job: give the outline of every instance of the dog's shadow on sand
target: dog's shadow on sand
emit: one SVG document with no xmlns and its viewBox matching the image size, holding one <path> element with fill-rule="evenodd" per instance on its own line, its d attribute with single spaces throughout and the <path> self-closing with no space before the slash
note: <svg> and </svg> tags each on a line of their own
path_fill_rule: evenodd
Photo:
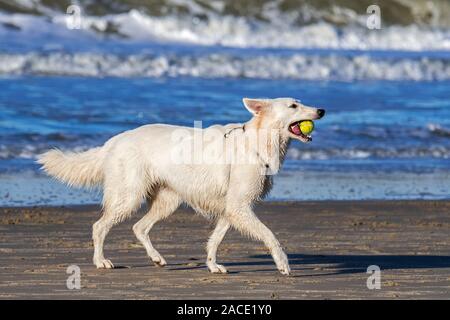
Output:
<svg viewBox="0 0 450 320">
<path fill-rule="evenodd" d="M 405 269 L 423 269 L 450 268 L 450 256 L 424 255 L 317 255 L 295 254 L 288 255 L 291 268 L 295 276 L 307 277 L 361 273 L 366 273 L 369 266 L 374 265 L 378 266 L 382 270 Z M 269 255 L 257 255 L 249 257 L 254 261 L 223 263 L 224 267 L 243 266 L 261 267 L 264 266 L 274 266 L 273 258 Z M 251 272 L 272 272 L 277 270 L 275 268 L 265 269 L 254 268 L 247 269 L 245 270 L 229 270 L 231 274 L 237 274 Z M 176 268 L 172 268 L 172 270 L 184 270 L 205 268 L 205 265 L 199 266 Z M 295 275 L 295 271 L 303 271 L 307 270 L 322 271 L 308 274 Z"/>
</svg>

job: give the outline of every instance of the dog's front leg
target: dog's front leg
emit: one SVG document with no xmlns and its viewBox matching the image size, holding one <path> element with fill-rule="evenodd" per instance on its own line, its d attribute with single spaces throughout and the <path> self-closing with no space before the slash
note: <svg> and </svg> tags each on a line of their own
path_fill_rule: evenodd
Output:
<svg viewBox="0 0 450 320">
<path fill-rule="evenodd" d="M 224 218 L 219 218 L 219 219 L 215 228 L 208 241 L 207 246 L 207 259 L 206 263 L 208 268 L 211 273 L 227 273 L 226 269 L 223 265 L 217 264 L 216 259 L 217 250 L 224 237 L 230 226 L 230 223 Z"/>
<path fill-rule="evenodd" d="M 254 213 L 252 209 L 249 207 L 247 208 L 242 208 L 230 211 L 227 217 L 230 223 L 238 230 L 245 235 L 247 235 L 253 238 L 264 242 L 271 254 L 279 271 L 284 275 L 290 275 L 290 269 L 287 257 L 280 244 L 271 230 L 260 221 Z"/>
</svg>

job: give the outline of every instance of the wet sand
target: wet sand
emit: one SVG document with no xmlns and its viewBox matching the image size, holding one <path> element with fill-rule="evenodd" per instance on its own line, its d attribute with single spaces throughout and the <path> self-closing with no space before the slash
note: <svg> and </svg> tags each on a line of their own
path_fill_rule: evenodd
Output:
<svg viewBox="0 0 450 320">
<path fill-rule="evenodd" d="M 106 241 L 105 254 L 119 268 L 111 270 L 97 270 L 91 263 L 93 251 L 91 239 L 91 225 L 99 218 L 98 207 L 93 206 L 38 208 L 0 208 L 0 299 L 228 299 L 232 298 L 253 299 L 409 299 L 450 298 L 450 201 L 346 201 L 338 202 L 323 201 L 319 202 L 264 203 L 256 208 L 257 214 L 274 232 L 288 253 L 293 276 L 285 277 L 278 273 L 270 256 L 261 243 L 248 240 L 235 231 L 230 231 L 219 249 L 218 261 L 227 267 L 229 274 L 223 275 L 208 274 L 204 262 L 206 240 L 213 227 L 208 221 L 186 209 L 180 209 L 168 219 L 156 225 L 149 235 L 153 243 L 169 264 L 163 268 L 155 266 L 147 259 L 145 251 L 130 229 L 144 212 L 137 213 L 129 220 L 113 228 Z M 74 264 L 81 268 L 81 290 L 70 290 L 66 288 L 67 267 Z M 381 290 L 368 290 L 366 283 L 368 276 L 367 267 L 371 265 L 378 265 L 381 269 Z"/>
</svg>

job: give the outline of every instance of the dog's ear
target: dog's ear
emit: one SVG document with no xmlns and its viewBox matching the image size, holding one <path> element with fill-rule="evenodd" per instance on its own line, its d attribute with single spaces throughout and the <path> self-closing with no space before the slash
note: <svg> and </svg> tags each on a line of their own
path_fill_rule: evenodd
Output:
<svg viewBox="0 0 450 320">
<path fill-rule="evenodd" d="M 245 106 L 252 114 L 256 115 L 256 116 L 261 114 L 270 104 L 269 100 L 263 99 L 257 99 L 243 98 L 243 102 Z"/>
</svg>

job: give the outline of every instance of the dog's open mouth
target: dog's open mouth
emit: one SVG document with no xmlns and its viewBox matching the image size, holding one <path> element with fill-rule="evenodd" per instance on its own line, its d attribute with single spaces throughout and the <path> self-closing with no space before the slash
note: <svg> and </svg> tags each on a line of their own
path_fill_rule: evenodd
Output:
<svg viewBox="0 0 450 320">
<path fill-rule="evenodd" d="M 301 141 L 306 142 L 312 141 L 312 139 L 311 135 L 306 135 L 301 132 L 300 127 L 300 122 L 302 121 L 298 121 L 291 123 L 289 126 L 289 131 L 301 140 Z"/>
</svg>

